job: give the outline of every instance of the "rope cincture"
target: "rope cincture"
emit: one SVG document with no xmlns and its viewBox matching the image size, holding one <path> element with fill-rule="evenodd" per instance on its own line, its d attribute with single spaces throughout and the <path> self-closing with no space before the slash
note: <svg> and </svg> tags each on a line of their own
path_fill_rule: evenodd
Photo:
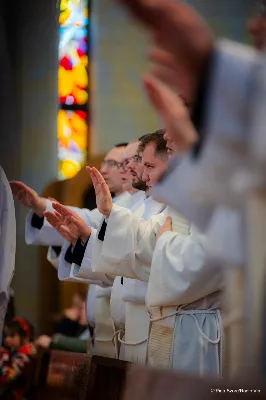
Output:
<svg viewBox="0 0 266 400">
<path fill-rule="evenodd" d="M 184 315 L 188 315 L 192 317 L 196 325 L 198 331 L 202 338 L 203 338 L 209 343 L 216 345 L 220 343 L 220 361 L 219 365 L 220 369 L 220 376 L 222 377 L 223 362 L 222 359 L 222 348 L 223 342 L 222 337 L 223 339 L 222 330 L 222 321 L 220 311 L 216 309 L 217 310 L 207 309 L 185 310 L 180 306 L 177 310 L 164 316 L 158 317 L 154 317 L 150 316 L 150 323 L 162 321 L 170 317 L 180 315 L 182 319 Z M 200 326 L 198 321 L 195 315 L 197 314 L 214 314 L 218 328 L 217 337 L 216 339 L 212 339 L 205 334 Z"/>
<path fill-rule="evenodd" d="M 117 336 L 118 341 L 122 344 L 124 344 L 130 346 L 136 346 L 144 343 L 148 341 L 148 337 L 145 339 L 135 342 L 128 342 L 124 341 L 121 337 L 121 333 L 123 333 L 123 337 L 125 333 L 125 329 L 122 328 L 122 329 L 117 330 L 113 336 L 112 341 L 114 345 L 115 345 L 114 341 Z"/>
</svg>

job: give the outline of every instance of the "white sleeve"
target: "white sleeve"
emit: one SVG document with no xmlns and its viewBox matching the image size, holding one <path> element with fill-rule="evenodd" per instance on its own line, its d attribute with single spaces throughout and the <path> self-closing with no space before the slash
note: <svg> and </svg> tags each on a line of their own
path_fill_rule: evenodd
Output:
<svg viewBox="0 0 266 400">
<path fill-rule="evenodd" d="M 105 286 L 112 286 L 114 279 L 109 277 L 105 274 L 99 273 L 92 271 L 92 256 L 95 240 L 97 236 L 97 231 L 94 229 L 92 229 L 92 232 L 86 247 L 84 255 L 81 266 L 76 264 L 72 264 L 70 274 L 71 278 L 76 279 L 84 279 L 88 280 L 92 283 L 96 281 L 101 282 L 100 286 L 104 287 Z"/>
<path fill-rule="evenodd" d="M 96 208 L 92 210 L 84 209 L 79 210 L 78 214 L 89 226 L 95 229 L 98 229 L 98 227 L 103 217 L 103 215 L 99 212 L 97 208 Z"/>
<path fill-rule="evenodd" d="M 58 270 L 58 279 L 62 281 L 73 281 L 73 279 L 71 277 L 71 264 L 69 263 L 65 260 L 65 256 L 67 251 L 71 245 L 71 243 L 65 240 L 64 241 L 60 255 Z"/>
<path fill-rule="evenodd" d="M 149 279 L 149 273 L 153 252 L 156 242 L 156 230 L 164 220 L 164 216 L 160 214 L 149 219 L 148 221 L 135 217 L 130 210 L 118 206 L 114 204 L 109 218 L 107 224 L 104 241 L 103 242 L 96 238 L 93 252 L 92 269 L 97 272 L 105 273 L 109 275 L 119 276 L 146 281 Z"/>
<path fill-rule="evenodd" d="M 3 170 L 0 165 L 0 293 L 3 292 L 7 294 L 7 291 L 9 287 L 14 273 L 15 265 L 16 241 L 16 223 L 14 203 L 13 197 L 9 183 Z M 5 297 L 3 294 L 3 300 Z"/>
<path fill-rule="evenodd" d="M 31 224 L 33 215 L 34 214 L 32 210 L 30 210 L 26 218 L 25 235 L 26 243 L 29 245 L 59 246 L 63 245 L 64 241 L 63 237 L 51 226 L 45 218 L 41 229 L 34 228 Z M 88 225 L 92 227 L 97 229 L 97 228 L 102 217 L 97 208 L 91 211 L 87 209 L 82 209 L 75 207 L 69 206 L 67 207 L 71 209 L 78 214 L 81 218 L 85 220 Z M 46 199 L 46 211 L 54 211 L 52 205 L 52 201 Z"/>
<path fill-rule="evenodd" d="M 61 251 L 59 255 L 55 252 L 52 246 L 49 246 L 47 254 L 47 259 L 53 267 L 57 270 L 58 270 L 59 266 L 59 262 Z"/>
<path fill-rule="evenodd" d="M 189 157 L 187 157 L 168 171 L 164 179 L 153 188 L 152 192 L 153 198 L 166 204 L 179 211 L 197 226 L 201 231 L 205 232 L 208 227 L 209 222 L 213 212 L 214 206 L 204 202 L 198 202 L 197 197 L 192 194 L 195 187 L 202 186 L 199 182 L 201 178 L 199 168 L 197 163 Z"/>
<path fill-rule="evenodd" d="M 62 237 L 48 222 L 45 217 L 44 219 L 43 226 L 39 229 L 32 227 L 31 222 L 32 224 L 32 218 L 34 213 L 31 209 L 26 217 L 25 232 L 25 240 L 28 245 L 33 245 L 56 246 L 62 246 L 64 241 Z M 46 199 L 46 211 L 54 211 L 52 205 L 52 201 Z"/>
<path fill-rule="evenodd" d="M 99 277 L 103 277 L 99 275 L 101 274 L 94 274 L 93 276 L 93 272 L 89 277 L 82 276 L 84 277 L 77 277 L 73 276 L 73 270 L 75 266 L 75 264 L 71 264 L 66 261 L 65 258 L 66 253 L 71 244 L 70 242 L 66 241 L 64 241 L 64 242 L 60 256 L 59 260 L 58 275 L 58 279 L 62 281 L 85 283 L 86 284 L 95 284 L 99 286 L 105 287 L 111 285 L 112 280 L 110 278 L 108 281 L 108 285 L 106 281 L 107 279 L 103 282 Z"/>
<path fill-rule="evenodd" d="M 147 295 L 147 306 L 151 307 L 156 306 L 165 306 L 191 303 L 223 288 L 223 278 L 222 269 L 216 268 L 212 265 L 206 263 L 205 249 L 206 241 L 206 236 L 199 233 L 192 226 L 191 233 L 187 238 L 174 232 L 166 232 L 158 239 L 154 252 Z"/>
<path fill-rule="evenodd" d="M 213 62 L 212 70 L 210 73 L 210 81 L 207 90 L 207 110 L 205 123 L 208 137 L 209 135 L 231 140 L 233 139 L 242 141 L 246 131 L 246 113 L 249 102 L 250 89 L 260 61 L 258 54 L 251 47 L 227 40 L 222 40 L 218 42 Z"/>
<path fill-rule="evenodd" d="M 8 290 L 14 273 L 15 265 L 16 239 L 16 224 L 14 203 L 12 194 L 9 183 L 4 172 L 0 165 L 0 340 L 2 343 L 2 332 L 4 327 L 4 323 L 8 302 Z"/>
</svg>

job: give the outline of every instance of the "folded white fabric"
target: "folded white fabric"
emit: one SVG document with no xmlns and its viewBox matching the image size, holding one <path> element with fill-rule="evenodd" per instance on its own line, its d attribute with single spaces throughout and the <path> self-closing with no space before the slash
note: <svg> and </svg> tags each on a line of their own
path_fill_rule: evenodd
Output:
<svg viewBox="0 0 266 400">
<path fill-rule="evenodd" d="M 133 279 L 124 278 L 123 281 L 123 290 L 122 297 L 124 302 L 131 302 L 139 304 L 143 304 L 145 303 L 147 290 L 148 283 L 146 282 Z"/>
</svg>

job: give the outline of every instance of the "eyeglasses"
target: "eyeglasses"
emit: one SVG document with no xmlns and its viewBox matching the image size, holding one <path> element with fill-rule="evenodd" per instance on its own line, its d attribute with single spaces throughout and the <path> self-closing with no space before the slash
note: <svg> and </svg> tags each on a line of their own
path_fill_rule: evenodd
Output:
<svg viewBox="0 0 266 400">
<path fill-rule="evenodd" d="M 104 167 L 112 168 L 117 167 L 118 169 L 120 164 L 116 161 L 114 160 L 110 160 L 111 159 L 107 160 L 103 160 L 101 164 L 102 169 Z"/>
<path fill-rule="evenodd" d="M 125 169 L 129 163 L 133 160 L 133 162 L 137 163 L 138 164 L 142 163 L 142 157 L 138 155 L 136 155 L 132 157 L 124 160 L 119 165 L 118 163 L 118 168 L 121 169 L 125 170 Z"/>
<path fill-rule="evenodd" d="M 125 170 L 125 169 L 132 159 L 133 158 L 131 158 L 123 160 L 119 165 L 118 163 L 118 168 L 121 169 Z"/>
<path fill-rule="evenodd" d="M 141 164 L 142 162 L 142 157 L 138 155 L 136 155 L 133 157 L 133 161 L 138 164 Z"/>
</svg>

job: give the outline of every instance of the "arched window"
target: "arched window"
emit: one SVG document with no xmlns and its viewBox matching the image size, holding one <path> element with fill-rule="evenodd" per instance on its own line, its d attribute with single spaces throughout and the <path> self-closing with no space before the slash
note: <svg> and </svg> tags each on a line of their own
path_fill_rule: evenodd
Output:
<svg viewBox="0 0 266 400">
<path fill-rule="evenodd" d="M 87 158 L 89 122 L 89 49 L 89 8 L 90 4 L 89 0 L 61 0 L 60 5 L 59 61 L 58 78 L 58 94 L 59 98 L 58 121 L 58 178 L 62 180 L 71 178 L 76 175 L 83 166 Z"/>
</svg>

